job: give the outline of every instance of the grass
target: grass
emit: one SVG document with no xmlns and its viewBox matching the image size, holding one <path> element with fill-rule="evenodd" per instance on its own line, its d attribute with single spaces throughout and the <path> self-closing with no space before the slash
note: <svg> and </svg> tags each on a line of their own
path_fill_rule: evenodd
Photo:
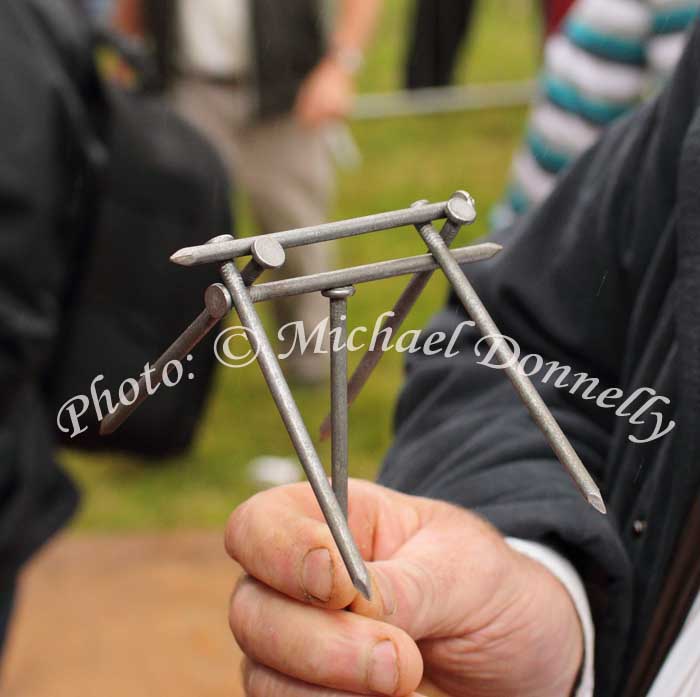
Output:
<svg viewBox="0 0 700 697">
<path fill-rule="evenodd" d="M 246 463 L 260 454 L 293 455 L 292 447 L 256 366 L 241 370 L 219 370 L 214 392 L 196 444 L 189 456 L 155 465 L 121 457 L 65 453 L 64 461 L 84 492 L 84 505 L 74 524 L 78 529 L 106 531 L 221 526 L 230 511 L 254 491 L 246 471 Z M 487 213 L 502 191 L 510 158 L 519 141 L 525 109 L 512 109 L 352 124 L 352 131 L 365 160 L 359 169 L 340 173 L 335 219 L 404 207 L 417 199 L 444 200 L 453 190 L 466 188 L 476 197 L 482 218 L 469 232 L 472 237 L 485 232 Z M 533 75 L 537 61 L 538 31 L 533 3 L 528 0 L 494 0 L 480 4 L 476 33 L 458 71 L 459 82 L 522 79 Z M 390 442 L 392 410 L 402 379 L 401 357 L 391 352 L 351 412 L 351 475 L 371 478 Z M 370 54 L 361 86 L 364 91 L 383 91 L 399 87 L 409 3 L 405 0 L 387 0 L 379 39 Z M 361 263 L 423 252 L 416 235 L 396 231 L 355 240 L 342 244 L 341 256 L 344 263 Z M 406 279 L 400 279 L 362 287 L 350 305 L 350 325 L 373 325 L 378 315 L 391 307 Z M 327 408 L 327 387 L 297 389 L 295 394 L 313 436 Z M 436 277 L 409 319 L 407 328 L 420 328 L 443 301 L 446 285 Z M 326 445 L 319 450 L 324 462 L 330 461 Z M 350 367 L 360 357 L 353 354 Z"/>
</svg>

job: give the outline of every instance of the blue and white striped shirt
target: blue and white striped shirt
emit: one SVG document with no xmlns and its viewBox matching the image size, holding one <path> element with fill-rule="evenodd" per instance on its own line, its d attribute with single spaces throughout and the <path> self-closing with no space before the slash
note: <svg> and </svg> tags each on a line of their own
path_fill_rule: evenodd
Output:
<svg viewBox="0 0 700 697">
<path fill-rule="evenodd" d="M 683 51 L 689 26 L 698 15 L 700 0 L 579 0 L 573 5 L 559 31 L 550 37 L 546 43 L 540 91 L 531 113 L 524 144 L 514 159 L 506 200 L 495 209 L 492 217 L 493 227 L 503 227 L 546 198 L 553 188 L 558 175 L 579 154 L 593 143 L 606 125 L 633 108 L 661 82 L 671 74 Z"/>
</svg>

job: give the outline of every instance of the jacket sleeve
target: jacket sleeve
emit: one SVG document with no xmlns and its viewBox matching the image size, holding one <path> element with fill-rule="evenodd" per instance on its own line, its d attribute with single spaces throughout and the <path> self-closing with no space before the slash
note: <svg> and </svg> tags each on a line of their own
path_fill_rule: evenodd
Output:
<svg viewBox="0 0 700 697">
<path fill-rule="evenodd" d="M 48 60 L 66 57 L 66 73 L 79 84 L 79 63 L 91 64 L 91 53 L 80 28 L 63 10 L 64 25 L 39 23 L 47 16 L 36 14 L 37 1 L 9 0 L 0 3 L 0 239 L 0 586 L 12 582 L 24 562 L 70 517 L 78 502 L 76 489 L 54 460 L 54 418 L 46 406 L 42 383 L 50 375 L 61 324 L 61 312 L 71 278 L 76 275 L 76 244 L 84 228 L 81 220 L 87 174 L 77 142 L 78 134 Z M 67 0 L 50 0 L 54 12 L 68 8 Z"/>
<path fill-rule="evenodd" d="M 524 219 L 517 228 L 502 234 L 505 250 L 491 261 L 465 269 L 503 334 L 518 341 L 522 358 L 532 353 L 570 369 L 569 386 L 581 372 L 599 381 L 598 391 L 624 385 L 623 362 L 630 317 L 640 283 L 657 244 L 672 217 L 681 147 L 697 105 L 700 58 L 700 36 L 697 29 L 672 82 L 657 100 L 616 124 L 571 168 L 547 202 Z M 600 653 L 606 657 L 597 667 L 597 695 L 610 695 L 630 613 L 631 567 L 615 523 L 615 512 L 604 518 L 585 503 L 525 409 L 503 372 L 478 365 L 475 350 L 479 337 L 473 329 L 461 331 L 457 357 L 416 355 L 409 360 L 407 382 L 401 394 L 396 415 L 396 438 L 379 477 L 382 484 L 413 494 L 441 499 L 475 510 L 507 535 L 551 545 L 572 561 L 583 578 L 592 602 Z M 554 385 L 561 372 L 546 378 L 547 367 L 532 379 L 606 496 L 611 463 L 606 460 L 616 422 L 613 410 L 596 407 L 595 401 L 581 399 L 583 384 L 575 395 Z M 449 336 L 467 317 L 453 299 L 426 332 L 442 331 Z"/>
</svg>

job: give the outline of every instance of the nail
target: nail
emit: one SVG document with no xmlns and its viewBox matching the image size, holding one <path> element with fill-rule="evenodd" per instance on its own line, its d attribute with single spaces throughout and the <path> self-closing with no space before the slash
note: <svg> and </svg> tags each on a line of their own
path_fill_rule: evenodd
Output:
<svg viewBox="0 0 700 697">
<path fill-rule="evenodd" d="M 392 695 L 396 692 L 399 677 L 398 670 L 398 664 L 396 648 L 391 640 L 386 640 L 378 643 L 373 649 L 370 658 L 368 676 L 368 686 L 370 690 L 381 694 Z"/>
<path fill-rule="evenodd" d="M 324 548 L 319 548 L 309 552 L 304 559 L 302 573 L 302 587 L 306 595 L 313 599 L 322 602 L 329 602 L 332 593 L 333 583 L 333 566 L 330 554 L 328 550 Z"/>
</svg>

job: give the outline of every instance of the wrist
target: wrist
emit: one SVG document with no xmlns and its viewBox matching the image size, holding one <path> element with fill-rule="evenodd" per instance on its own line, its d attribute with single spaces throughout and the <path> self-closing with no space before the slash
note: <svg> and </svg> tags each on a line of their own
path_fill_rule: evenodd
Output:
<svg viewBox="0 0 700 697">
<path fill-rule="evenodd" d="M 326 55 L 326 59 L 348 75 L 354 77 L 364 67 L 365 59 L 364 53 L 361 49 L 339 44 L 333 44 Z"/>
<path fill-rule="evenodd" d="M 594 668 L 595 634 L 591 612 L 586 591 L 583 582 L 578 573 L 571 563 L 554 550 L 539 543 L 520 539 L 508 538 L 507 542 L 512 548 L 538 562 L 551 572 L 564 586 L 576 609 L 584 639 L 584 657 L 576 684 L 577 688 L 574 693 L 578 697 L 592 697 L 595 684 Z"/>
<path fill-rule="evenodd" d="M 538 667 L 536 671 L 551 671 L 550 684 L 553 695 L 571 695 L 579 682 L 584 659 L 584 634 L 578 614 L 569 594 L 559 578 L 540 562 L 528 556 L 516 552 L 520 557 L 520 578 L 528 596 L 526 615 L 532 613 L 529 625 L 531 632 L 527 643 L 534 650 L 532 656 Z"/>
</svg>

